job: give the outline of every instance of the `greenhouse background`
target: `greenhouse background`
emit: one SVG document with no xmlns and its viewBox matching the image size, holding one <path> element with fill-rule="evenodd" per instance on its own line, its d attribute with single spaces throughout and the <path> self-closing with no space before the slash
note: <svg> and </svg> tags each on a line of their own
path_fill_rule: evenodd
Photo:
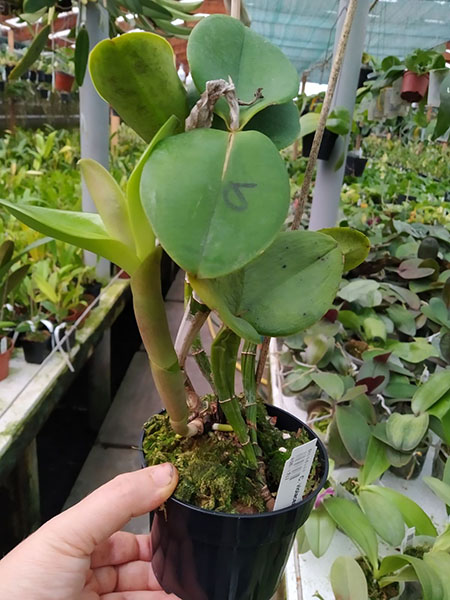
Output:
<svg viewBox="0 0 450 600">
<path fill-rule="evenodd" d="M 95 553 L 87 553 L 87 571 L 79 592 L 66 587 L 65 600 L 82 599 L 93 590 L 98 598 L 178 597 L 182 600 L 447 600 L 450 588 L 450 170 L 450 0 L 118 0 L 96 1 L 14 0 L 0 5 L 0 596 L 42 600 L 58 582 L 58 552 L 46 563 L 48 520 L 57 538 L 74 544 L 101 528 L 109 531 L 108 513 L 121 504 L 119 487 L 130 504 L 124 531 L 145 537 L 143 589 L 139 577 L 118 579 L 104 588 Z M 134 509 L 143 489 L 142 466 L 175 463 L 180 476 L 163 498 L 148 490 L 145 508 Z M 33 578 L 22 565 L 45 575 L 50 587 L 34 597 Z M 132 471 L 141 488 L 130 494 L 116 477 Z M 72 533 L 71 514 L 90 525 Z"/>
</svg>

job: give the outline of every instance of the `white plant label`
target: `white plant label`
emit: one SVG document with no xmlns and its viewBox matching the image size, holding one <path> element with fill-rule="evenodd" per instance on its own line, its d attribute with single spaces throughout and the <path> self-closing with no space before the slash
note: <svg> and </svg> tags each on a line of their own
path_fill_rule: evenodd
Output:
<svg viewBox="0 0 450 600">
<path fill-rule="evenodd" d="M 291 456 L 286 462 L 283 471 L 275 503 L 274 510 L 286 508 L 295 504 L 302 499 L 315 455 L 316 451 L 317 440 L 315 439 L 293 449 Z"/>
<path fill-rule="evenodd" d="M 415 527 L 412 527 L 407 529 L 404 537 L 400 547 L 401 553 L 403 553 L 408 547 L 412 546 L 414 540 L 415 534 Z"/>
</svg>

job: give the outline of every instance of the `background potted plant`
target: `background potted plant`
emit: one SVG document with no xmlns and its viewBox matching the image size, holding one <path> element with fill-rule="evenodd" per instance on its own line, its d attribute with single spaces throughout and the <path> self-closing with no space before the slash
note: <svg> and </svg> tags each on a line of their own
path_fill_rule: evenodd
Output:
<svg viewBox="0 0 450 600">
<path fill-rule="evenodd" d="M 403 76 L 401 95 L 403 99 L 409 102 L 420 102 L 425 95 L 428 87 L 429 78 L 429 74 L 432 70 L 445 68 L 445 60 L 441 53 L 431 50 L 416 49 L 409 55 L 405 59 L 405 66 L 407 70 Z"/>
<path fill-rule="evenodd" d="M 330 113 L 327 119 L 326 127 L 322 141 L 320 146 L 318 158 L 322 160 L 329 160 L 339 135 L 345 136 L 349 133 L 351 126 L 351 118 L 348 110 L 342 107 L 335 107 Z M 302 155 L 308 157 L 310 152 L 315 131 L 319 121 L 320 116 L 320 112 L 308 112 L 300 117 L 300 136 L 302 139 Z"/>
<path fill-rule="evenodd" d="M 289 178 L 273 140 L 290 139 L 299 127 L 289 108 L 298 91 L 298 74 L 281 51 L 231 17 L 215 15 L 202 21 L 191 34 L 188 51 L 191 72 L 201 98 L 188 116 L 186 92 L 176 74 L 171 46 L 161 37 L 146 33 L 132 33 L 99 43 L 90 56 L 90 72 L 99 93 L 150 144 L 129 178 L 125 195 L 108 172 L 93 160 L 81 160 L 82 174 L 100 214 L 67 212 L 2 201 L 9 211 L 34 228 L 107 257 L 130 274 L 135 314 L 149 359 L 153 377 L 167 413 L 153 417 L 146 426 L 143 444 L 148 461 L 173 460 L 181 474 L 179 490 L 165 505 L 165 513 L 155 512 L 152 528 L 155 573 L 163 588 L 187 600 L 201 597 L 270 598 L 278 583 L 297 529 L 305 520 L 326 477 L 327 461 L 320 442 L 303 500 L 271 512 L 282 469 L 294 447 L 317 436 L 296 419 L 272 407 L 266 410 L 256 395 L 255 355 L 262 336 L 286 335 L 308 327 L 327 311 L 338 287 L 348 246 L 342 248 L 330 233 L 296 231 L 279 233 L 290 205 Z M 219 312 L 223 325 L 212 346 L 209 364 L 214 394 L 200 401 L 183 370 L 187 353 L 210 309 Z M 161 246 L 188 274 L 187 308 L 175 348 L 170 337 L 160 285 Z M 241 338 L 246 342 L 242 354 L 244 395 L 235 395 L 234 375 Z M 188 172 L 182 195 L 172 173 Z M 229 54 L 230 40 L 244 49 L 239 55 Z M 222 513 L 224 499 L 235 499 Z M 212 128 L 214 109 L 219 128 Z M 246 79 L 236 77 L 239 72 L 249 73 Z M 169 552 L 168 535 L 175 543 Z M 232 80 L 219 79 L 225 72 Z M 185 500 L 195 498 L 196 507 Z"/>
<path fill-rule="evenodd" d="M 57 91 L 69 93 L 71 92 L 75 80 L 74 71 L 74 66 L 72 58 L 73 54 L 70 48 L 60 48 L 55 54 L 54 86 Z"/>
</svg>

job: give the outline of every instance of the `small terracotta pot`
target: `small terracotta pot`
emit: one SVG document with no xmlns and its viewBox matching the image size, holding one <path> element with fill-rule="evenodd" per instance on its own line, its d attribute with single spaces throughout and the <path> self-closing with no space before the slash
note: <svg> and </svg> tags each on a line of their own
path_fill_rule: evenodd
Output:
<svg viewBox="0 0 450 600">
<path fill-rule="evenodd" d="M 55 71 L 55 89 L 59 91 L 66 92 L 70 92 L 74 81 L 74 76 L 60 71 Z"/>
<path fill-rule="evenodd" d="M 6 379 L 9 373 L 9 362 L 14 346 L 12 340 L 9 338 L 7 338 L 7 349 L 5 353 L 0 354 L 0 381 Z"/>
<path fill-rule="evenodd" d="M 429 79 L 429 74 L 418 75 L 410 71 L 406 71 L 403 77 L 401 92 L 401 98 L 406 101 L 411 103 L 414 102 L 420 102 L 425 95 L 428 87 Z"/>
</svg>

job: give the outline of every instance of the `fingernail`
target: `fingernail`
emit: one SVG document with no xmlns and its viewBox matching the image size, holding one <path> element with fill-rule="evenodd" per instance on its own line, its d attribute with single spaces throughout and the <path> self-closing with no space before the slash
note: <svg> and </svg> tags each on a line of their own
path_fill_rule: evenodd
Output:
<svg viewBox="0 0 450 600">
<path fill-rule="evenodd" d="M 173 465 L 170 463 L 163 463 L 152 468 L 152 475 L 154 482 L 157 487 L 165 487 L 169 485 L 173 479 L 174 471 Z"/>
</svg>

